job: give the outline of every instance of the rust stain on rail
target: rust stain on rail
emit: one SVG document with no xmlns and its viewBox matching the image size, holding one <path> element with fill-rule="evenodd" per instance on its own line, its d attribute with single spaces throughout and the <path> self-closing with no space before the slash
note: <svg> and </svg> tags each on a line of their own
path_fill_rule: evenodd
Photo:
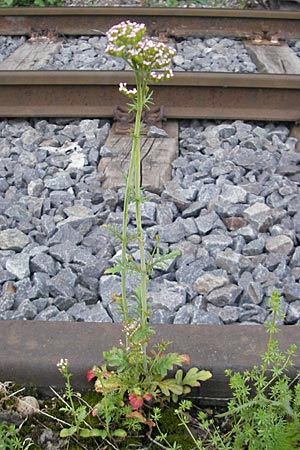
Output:
<svg viewBox="0 0 300 450">
<path fill-rule="evenodd" d="M 103 34 L 113 25 L 123 20 L 132 20 L 144 22 L 150 32 L 154 35 L 163 32 L 170 36 L 182 37 L 191 36 L 223 36 L 250 37 L 254 34 L 261 33 L 268 35 L 276 34 L 283 39 L 300 38 L 300 12 L 271 11 L 218 10 L 157 8 L 28 8 L 2 8 L 0 12 L 0 27 L 2 35 L 28 35 L 33 30 L 50 30 L 64 35 Z"/>
</svg>

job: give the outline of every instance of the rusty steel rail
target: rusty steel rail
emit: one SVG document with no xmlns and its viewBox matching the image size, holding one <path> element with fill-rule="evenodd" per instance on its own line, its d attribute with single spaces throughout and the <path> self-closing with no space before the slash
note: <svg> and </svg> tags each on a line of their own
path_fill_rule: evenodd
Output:
<svg viewBox="0 0 300 450">
<path fill-rule="evenodd" d="M 64 379 L 57 370 L 56 363 L 62 358 L 67 358 L 70 363 L 70 369 L 73 374 L 72 384 L 75 389 L 83 390 L 89 387 L 85 379 L 86 370 L 95 364 L 99 365 L 103 363 L 102 352 L 118 344 L 121 334 L 120 325 L 99 323 L 69 323 L 30 321 L 2 321 L 0 328 L 1 347 L 0 352 L 0 381 L 13 380 L 21 385 L 32 385 L 45 392 L 50 385 L 58 389 L 64 389 Z M 163 340 L 172 342 L 168 350 L 189 354 L 191 359 L 191 365 L 199 368 L 211 370 L 213 377 L 193 393 L 196 399 L 215 404 L 219 401 L 226 399 L 231 395 L 227 379 L 224 374 L 224 370 L 228 368 L 234 371 L 245 371 L 260 363 L 260 355 L 265 352 L 268 336 L 263 326 L 243 325 L 156 325 L 155 341 L 159 343 Z M 278 340 L 282 351 L 288 349 L 290 345 L 300 341 L 300 326 L 283 326 L 278 336 Z M 298 349 L 295 358 L 296 365 L 290 372 L 291 377 L 295 376 L 299 366 L 300 349 Z"/>
<path fill-rule="evenodd" d="M 296 75 L 237 74 L 223 73 L 188 73 L 178 72 L 172 80 L 153 87 L 155 104 L 164 106 L 165 116 L 169 119 L 190 119 L 195 118 L 294 121 L 300 121 L 300 76 Z M 72 71 L 56 72 L 22 71 L 0 72 L 0 117 L 112 117 L 116 105 L 125 105 L 126 100 L 118 91 L 117 86 L 122 81 L 134 84 L 134 76 L 132 72 Z"/>
<path fill-rule="evenodd" d="M 279 37 L 285 39 L 300 38 L 300 11 L 268 11 L 236 10 L 184 8 L 152 8 L 130 7 L 108 8 L 71 8 L 0 8 L 0 29 L 2 35 L 28 35 L 33 31 L 50 31 L 64 35 L 92 35 L 103 34 L 113 25 L 123 20 L 134 20 L 146 23 L 150 35 L 158 35 L 162 32 L 168 36 L 182 37 L 193 36 L 232 36 L 250 38 L 259 33 L 269 37 L 275 34 Z"/>
</svg>

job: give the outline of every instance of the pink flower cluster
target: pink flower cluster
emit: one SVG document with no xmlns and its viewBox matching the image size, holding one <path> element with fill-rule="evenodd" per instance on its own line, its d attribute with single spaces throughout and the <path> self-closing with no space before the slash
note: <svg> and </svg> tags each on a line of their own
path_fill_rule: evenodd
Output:
<svg viewBox="0 0 300 450">
<path fill-rule="evenodd" d="M 144 24 L 139 24 L 135 22 L 126 21 L 112 27 L 107 33 L 108 44 L 106 50 L 108 54 L 121 57 L 127 62 L 132 69 L 140 73 L 144 80 L 148 81 L 157 82 L 170 79 L 173 75 L 173 70 L 169 67 L 172 59 L 176 53 L 174 49 L 160 42 L 145 38 L 146 28 Z M 135 90 L 128 90 L 124 82 L 120 88 L 120 92 L 132 98 L 136 94 Z"/>
</svg>

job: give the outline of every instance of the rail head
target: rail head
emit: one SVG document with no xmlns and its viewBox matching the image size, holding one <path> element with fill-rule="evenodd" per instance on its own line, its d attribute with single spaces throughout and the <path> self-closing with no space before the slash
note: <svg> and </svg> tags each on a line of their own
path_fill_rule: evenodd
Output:
<svg viewBox="0 0 300 450">
<path fill-rule="evenodd" d="M 175 72 L 175 77 L 167 82 L 162 82 L 160 86 L 179 87 L 206 87 L 227 87 L 280 89 L 289 90 L 300 89 L 300 75 L 256 74 L 220 73 L 197 72 Z M 119 83 L 125 81 L 129 84 L 134 84 L 135 80 L 133 72 L 127 71 L 27 71 L 0 71 L 0 86 L 17 85 L 79 85 L 91 85 L 118 86 Z"/>
<path fill-rule="evenodd" d="M 136 20 L 146 23 L 150 35 L 157 35 L 162 32 L 169 36 L 176 37 L 199 36 L 250 37 L 260 32 L 277 35 L 284 39 L 300 38 L 300 11 L 275 11 L 191 8 L 153 8 L 131 7 L 113 8 L 109 7 L 99 8 L 80 8 L 71 7 L 67 8 L 0 8 L 0 27 L 2 35 L 29 35 L 32 30 L 42 29 L 54 31 L 58 34 L 67 35 L 97 35 L 105 33 L 111 26 L 123 20 Z"/>
<path fill-rule="evenodd" d="M 284 11 L 262 10 L 226 9 L 185 8 L 149 7 L 121 6 L 123 7 L 46 7 L 42 8 L 34 7 L 24 7 L 12 8 L 6 7 L 0 8 L 0 16 L 90 16 L 114 16 L 125 17 L 128 15 L 140 17 L 147 16 L 197 17 L 239 18 L 255 19 L 259 18 L 263 19 L 296 20 L 300 20 L 300 11 Z"/>
</svg>

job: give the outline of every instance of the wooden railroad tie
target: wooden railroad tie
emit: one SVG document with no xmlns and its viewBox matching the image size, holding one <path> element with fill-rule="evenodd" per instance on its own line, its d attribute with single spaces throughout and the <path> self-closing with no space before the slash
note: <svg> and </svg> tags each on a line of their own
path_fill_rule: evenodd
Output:
<svg viewBox="0 0 300 450">
<path fill-rule="evenodd" d="M 0 70 L 38 70 L 44 66 L 48 61 L 53 54 L 57 53 L 61 46 L 62 42 L 60 41 L 53 41 L 45 37 L 46 38 L 37 38 L 32 40 L 28 40 L 25 42 L 3 61 L 0 64 Z"/>
<path fill-rule="evenodd" d="M 164 123 L 163 127 L 169 137 L 158 138 L 156 137 L 141 137 L 141 162 L 142 186 L 150 192 L 161 193 L 165 183 L 171 179 L 172 161 L 178 157 L 178 124 L 175 120 Z M 128 135 L 120 135 L 115 133 L 115 126 L 113 126 L 110 131 L 105 147 L 111 150 L 112 156 L 102 156 L 98 168 L 103 177 L 103 186 L 105 189 L 112 188 L 118 188 L 125 185 L 124 174 L 127 173 L 132 143 L 132 138 Z"/>
</svg>

